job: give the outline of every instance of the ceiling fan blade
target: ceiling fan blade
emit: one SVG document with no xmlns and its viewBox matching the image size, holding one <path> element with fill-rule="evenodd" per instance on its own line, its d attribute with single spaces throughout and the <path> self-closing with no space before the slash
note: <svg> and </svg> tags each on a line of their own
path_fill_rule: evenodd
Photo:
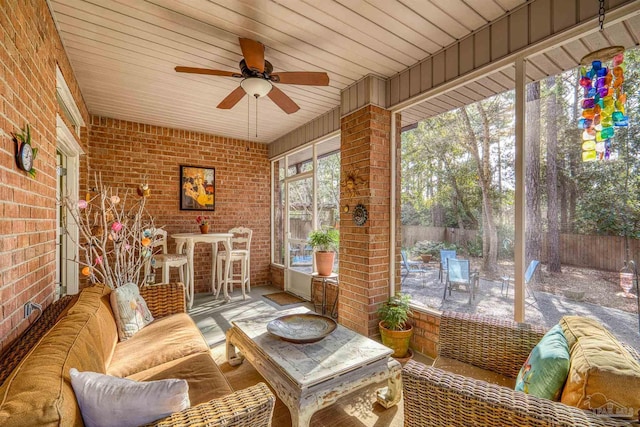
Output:
<svg viewBox="0 0 640 427">
<path fill-rule="evenodd" d="M 226 71 L 210 69 L 179 66 L 176 66 L 175 69 L 176 72 L 188 73 L 221 76 L 238 77 L 242 77 L 240 73 L 234 72 Z"/>
<path fill-rule="evenodd" d="M 274 85 L 271 90 L 268 94 L 268 97 L 285 112 L 288 114 L 291 114 L 299 110 L 300 108 L 292 99 Z"/>
<path fill-rule="evenodd" d="M 284 84 L 306 85 L 323 86 L 329 86 L 329 76 L 324 72 L 281 72 L 270 75 L 272 81 Z"/>
<path fill-rule="evenodd" d="M 239 39 L 241 48 L 247 67 L 255 71 L 262 73 L 264 72 L 265 61 L 264 58 L 264 45 L 257 41 L 251 39 L 243 38 Z"/>
<path fill-rule="evenodd" d="M 234 107 L 246 94 L 243 88 L 239 86 L 217 105 L 217 108 L 222 109 L 230 109 Z"/>
</svg>

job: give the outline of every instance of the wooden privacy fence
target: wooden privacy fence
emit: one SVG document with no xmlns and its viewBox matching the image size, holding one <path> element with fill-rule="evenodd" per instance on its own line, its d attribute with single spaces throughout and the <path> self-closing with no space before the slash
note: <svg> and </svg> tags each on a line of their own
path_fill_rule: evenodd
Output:
<svg viewBox="0 0 640 427">
<path fill-rule="evenodd" d="M 561 264 L 579 267 L 584 267 L 607 271 L 619 271 L 627 258 L 624 237 L 611 236 L 560 234 L 560 250 Z M 478 230 L 468 230 L 440 227 L 402 226 L 402 246 L 408 248 L 414 246 L 416 242 L 424 240 L 448 242 L 463 246 L 468 241 L 474 240 L 478 234 Z M 629 238 L 629 258 L 640 263 L 640 240 Z M 546 234 L 544 232 L 541 262 L 547 262 Z"/>
<path fill-rule="evenodd" d="M 607 271 L 618 271 L 624 266 L 624 262 L 627 258 L 625 248 L 625 237 L 613 236 L 581 235 L 568 234 L 560 234 L 560 250 L 561 264 L 583 267 L 587 267 Z M 629 238 L 629 259 L 635 260 L 637 264 L 640 259 L 640 240 Z M 542 261 L 547 262 L 547 250 L 546 245 L 547 237 L 545 232 L 543 239 Z"/>
<path fill-rule="evenodd" d="M 478 230 L 469 230 L 456 228 L 440 227 L 406 226 L 402 226 L 402 247 L 411 248 L 416 242 L 426 240 L 440 242 L 454 243 L 461 246 L 466 245 L 466 242 L 475 240 L 478 234 Z"/>
</svg>

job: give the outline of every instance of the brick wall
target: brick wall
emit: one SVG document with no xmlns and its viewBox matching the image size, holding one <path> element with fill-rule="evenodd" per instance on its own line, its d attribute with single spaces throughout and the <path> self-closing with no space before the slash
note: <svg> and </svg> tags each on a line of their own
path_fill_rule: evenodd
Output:
<svg viewBox="0 0 640 427">
<path fill-rule="evenodd" d="M 432 311 L 423 310 L 412 308 L 413 316 L 411 316 L 411 322 L 414 328 L 414 332 L 410 344 L 411 348 L 421 353 L 429 356 L 433 358 L 437 357 L 437 349 L 440 319 L 440 315 Z"/>
<path fill-rule="evenodd" d="M 277 265 L 271 264 L 270 267 L 270 285 L 280 289 L 284 291 L 284 268 Z"/>
<path fill-rule="evenodd" d="M 251 285 L 264 285 L 269 281 L 270 227 L 270 165 L 267 155 L 267 145 L 183 130 L 167 128 L 96 116 L 92 116 L 89 135 L 90 145 L 89 171 L 90 180 L 94 172 L 100 173 L 105 184 L 135 191 L 137 185 L 146 179 L 152 192 L 146 206 L 156 226 L 163 226 L 169 234 L 180 232 L 200 232 L 194 218 L 204 214 L 211 217 L 210 232 L 225 232 L 235 226 L 246 226 L 253 230 L 251 246 Z M 180 165 L 215 167 L 215 211 L 181 211 L 179 205 L 180 175 Z M 197 244 L 194 259 L 196 292 L 210 291 L 211 246 L 206 244 Z M 169 251 L 175 251 L 175 243 L 169 237 Z M 178 280 L 177 270 L 172 268 L 172 280 Z"/>
<path fill-rule="evenodd" d="M 1 2 L 0 12 L 0 123 L 0 351 L 25 330 L 36 315 L 32 315 L 31 319 L 23 319 L 23 304 L 30 300 L 48 306 L 53 300 L 55 292 L 56 194 L 56 114 L 59 110 L 56 99 L 56 64 L 59 65 L 83 116 L 88 120 L 88 114 L 45 1 L 10 0 Z M 34 165 L 37 171 L 37 178 L 33 179 L 17 168 L 15 160 L 16 148 L 11 135 L 21 130 L 27 122 L 31 125 L 33 146 L 39 149 Z"/>
<path fill-rule="evenodd" d="M 376 311 L 380 303 L 388 299 L 390 274 L 389 267 L 390 223 L 390 145 L 391 113 L 378 107 L 369 105 L 342 118 L 341 123 L 341 180 L 345 179 L 348 173 L 355 173 L 364 183 L 359 185 L 355 195 L 341 194 L 341 209 L 348 205 L 351 210 L 359 203 L 364 204 L 370 216 L 364 226 L 355 226 L 351 215 L 341 215 L 340 226 L 340 279 L 339 320 L 341 324 L 367 336 L 378 335 L 378 318 Z"/>
</svg>

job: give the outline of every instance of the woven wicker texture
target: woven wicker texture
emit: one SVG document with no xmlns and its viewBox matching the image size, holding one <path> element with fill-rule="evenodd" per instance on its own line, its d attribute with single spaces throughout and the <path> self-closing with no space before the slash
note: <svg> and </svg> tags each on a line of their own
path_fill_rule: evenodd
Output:
<svg viewBox="0 0 640 427">
<path fill-rule="evenodd" d="M 48 306 L 37 320 L 0 355 L 0 386 L 27 354 L 50 328 L 55 324 L 59 316 L 69 305 L 74 300 L 74 296 L 66 295 Z"/>
<path fill-rule="evenodd" d="M 140 293 L 146 303 L 154 318 L 158 318 L 167 316 L 178 313 L 186 313 L 185 289 L 183 283 L 172 283 L 170 284 L 161 284 L 144 286 L 140 288 Z"/>
<path fill-rule="evenodd" d="M 155 422 L 149 425 L 162 427 L 177 426 L 199 426 L 250 427 L 270 427 L 275 403 L 275 397 L 264 383 L 260 383 L 254 386 L 235 392 L 227 396 L 198 405 Z"/>
<path fill-rule="evenodd" d="M 520 369 L 531 351 L 544 335 L 546 331 L 542 326 L 532 325 L 505 320 L 461 313 L 445 312 L 441 316 L 439 338 L 439 355 L 450 358 L 501 374 L 508 377 L 516 378 Z"/>
<path fill-rule="evenodd" d="M 437 368 L 429 367 L 411 360 L 403 369 L 403 382 L 405 426 L 529 426 L 621 426 L 630 424 L 621 420 L 594 415 L 588 412 L 553 401 L 542 399 L 503 387 L 451 373 Z"/>
<path fill-rule="evenodd" d="M 597 415 L 557 402 L 538 398 L 504 387 L 463 376 L 411 361 L 405 365 L 402 372 L 405 426 L 609 426 L 630 425 L 624 421 Z M 543 327 L 466 314 L 446 312 L 441 316 L 440 329 L 440 355 L 464 362 L 514 378 L 531 350 L 545 333 Z"/>
</svg>

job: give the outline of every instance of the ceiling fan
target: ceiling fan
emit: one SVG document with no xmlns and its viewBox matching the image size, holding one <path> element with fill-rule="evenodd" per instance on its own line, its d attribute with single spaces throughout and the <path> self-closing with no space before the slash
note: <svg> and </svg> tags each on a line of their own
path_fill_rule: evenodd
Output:
<svg viewBox="0 0 640 427">
<path fill-rule="evenodd" d="M 216 106 L 221 109 L 232 109 L 247 93 L 257 98 L 267 96 L 287 114 L 291 114 L 299 110 L 299 106 L 288 96 L 272 83 L 302 85 L 329 86 L 329 78 L 326 72 L 285 72 L 273 73 L 273 65 L 264 59 L 264 45 L 257 41 L 245 38 L 239 38 L 242 53 L 244 58 L 239 62 L 240 73 L 220 70 L 179 66 L 175 67 L 175 71 L 179 72 L 241 78 L 240 86 L 232 92 Z"/>
</svg>

